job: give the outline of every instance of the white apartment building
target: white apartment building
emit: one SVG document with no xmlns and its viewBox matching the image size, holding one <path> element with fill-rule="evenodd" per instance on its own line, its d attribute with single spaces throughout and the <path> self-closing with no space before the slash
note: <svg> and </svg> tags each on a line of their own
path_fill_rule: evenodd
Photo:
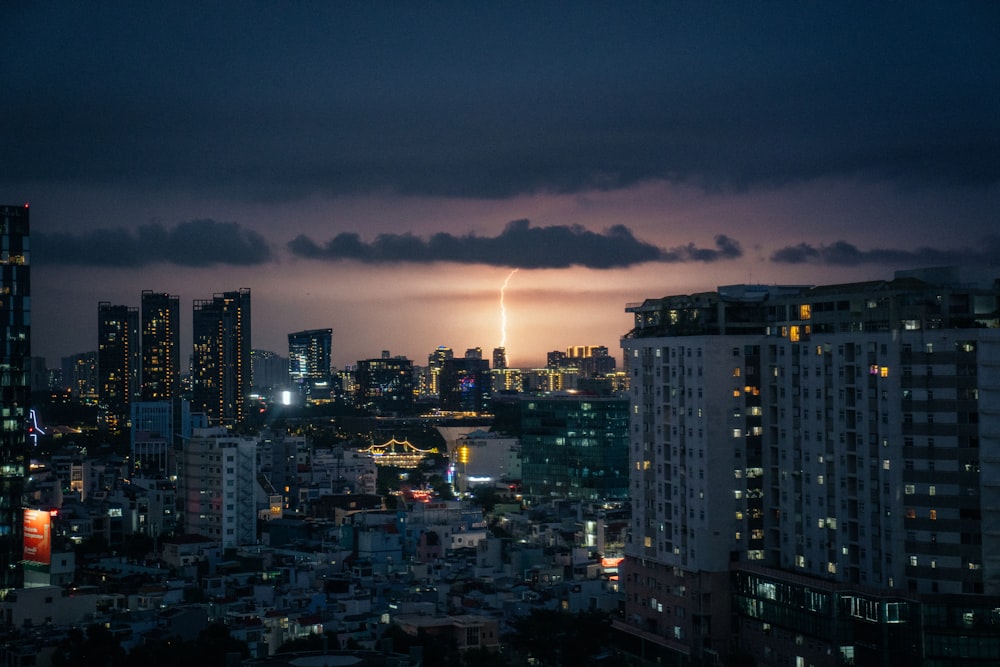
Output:
<svg viewBox="0 0 1000 667">
<path fill-rule="evenodd" d="M 1000 291 L 995 282 L 972 283 L 955 271 L 898 272 L 895 280 L 832 286 L 728 286 L 715 292 L 650 299 L 626 308 L 635 315 L 635 328 L 622 340 L 631 386 L 630 477 L 632 524 L 622 569 L 626 603 L 625 630 L 665 651 L 712 663 L 742 646 L 762 664 L 843 664 L 850 660 L 880 659 L 892 651 L 894 632 L 914 632 L 933 605 L 974 605 L 1000 594 Z M 913 658 L 928 660 L 950 640 L 933 640 L 938 629 L 924 624 Z M 885 624 L 881 644 L 858 640 L 864 623 Z M 849 624 L 834 624 L 837 614 L 846 614 Z"/>
<path fill-rule="evenodd" d="M 190 439 L 179 454 L 178 490 L 183 500 L 183 526 L 186 533 L 200 535 L 220 541 L 225 549 L 257 542 L 256 528 L 257 508 L 255 500 L 257 439 L 249 437 L 232 435 L 228 430 L 218 428 L 195 428 Z"/>
</svg>

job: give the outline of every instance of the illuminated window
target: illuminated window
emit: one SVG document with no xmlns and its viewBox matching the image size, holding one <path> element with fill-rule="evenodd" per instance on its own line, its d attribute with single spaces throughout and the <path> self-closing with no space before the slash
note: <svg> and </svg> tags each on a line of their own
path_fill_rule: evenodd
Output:
<svg viewBox="0 0 1000 667">
<path fill-rule="evenodd" d="M 652 547 L 652 538 L 648 536 L 644 538 L 644 545 L 647 549 Z"/>
<path fill-rule="evenodd" d="M 929 510 L 929 517 L 932 521 L 937 519 L 937 514 L 936 509 L 933 509 Z"/>
<path fill-rule="evenodd" d="M 918 557 L 915 555 L 911 555 L 909 558 L 909 562 L 910 566 L 917 566 L 918 564 Z"/>
<path fill-rule="evenodd" d="M 798 325 L 789 327 L 789 340 L 792 342 L 800 342 L 800 328 Z"/>
<path fill-rule="evenodd" d="M 936 486 L 932 485 L 930 485 L 928 491 L 929 495 L 933 496 L 936 495 Z"/>
<path fill-rule="evenodd" d="M 883 378 L 887 378 L 889 374 L 889 370 L 888 367 L 881 367 L 880 370 L 880 376 Z"/>
</svg>

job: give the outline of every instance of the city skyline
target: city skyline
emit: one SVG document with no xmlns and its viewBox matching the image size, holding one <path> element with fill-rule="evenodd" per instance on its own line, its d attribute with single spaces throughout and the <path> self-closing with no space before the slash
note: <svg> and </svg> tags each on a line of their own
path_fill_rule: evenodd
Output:
<svg viewBox="0 0 1000 667">
<path fill-rule="evenodd" d="M 55 366 L 59 358 L 95 348 L 98 302 L 137 306 L 143 289 L 179 295 L 182 361 L 191 352 L 191 303 L 210 294 L 250 287 L 254 293 L 253 347 L 284 353 L 288 332 L 332 327 L 332 357 L 338 368 L 389 350 L 420 363 L 436 346 L 506 348 L 511 367 L 542 366 L 547 352 L 579 344 L 605 345 L 620 358 L 618 339 L 632 326 L 624 305 L 652 296 L 702 291 L 733 283 L 816 284 L 891 278 L 893 270 L 950 264 L 997 270 L 1000 197 L 1000 52 L 994 42 L 1000 7 L 984 2 L 897 5 L 776 3 L 767 5 L 546 3 L 526 6 L 277 4 L 221 3 L 208 8 L 182 5 L 10 6 L 0 10 L 10 30 L 0 55 L 8 96 L 0 118 L 12 131 L 0 138 L 0 202 L 32 204 L 32 351 Z"/>
</svg>

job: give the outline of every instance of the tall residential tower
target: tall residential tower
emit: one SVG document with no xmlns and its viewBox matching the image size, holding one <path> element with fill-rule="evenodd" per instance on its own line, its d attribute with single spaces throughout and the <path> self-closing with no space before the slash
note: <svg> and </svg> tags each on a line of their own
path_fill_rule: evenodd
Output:
<svg viewBox="0 0 1000 667">
<path fill-rule="evenodd" d="M 27 427 L 29 416 L 29 389 L 28 366 L 30 357 L 29 238 L 29 208 L 25 206 L 0 206 L 0 292 L 0 411 L 2 418 L 0 422 L 0 592 L 23 585 L 23 572 L 21 565 L 23 542 L 23 495 L 28 463 Z"/>
<path fill-rule="evenodd" d="M 131 403 L 139 398 L 140 354 L 139 313 L 137 308 L 121 305 L 114 305 L 109 302 L 98 302 L 98 334 L 97 367 L 99 415 L 101 426 L 111 431 L 118 431 L 127 427 Z"/>
<path fill-rule="evenodd" d="M 632 398 L 631 471 L 632 523 L 623 571 L 626 630 L 648 658 L 724 661 L 735 652 L 749 654 L 760 664 L 842 665 L 847 664 L 967 664 L 976 656 L 994 665 L 1000 646 L 1000 444 L 1000 283 L 944 270 L 898 272 L 894 280 L 817 287 L 738 285 L 704 293 L 666 297 L 628 306 L 636 325 L 622 341 L 630 374 Z M 963 647 L 971 641 L 978 647 L 974 656 Z"/>
<path fill-rule="evenodd" d="M 141 294 L 142 359 L 141 374 L 141 400 L 145 402 L 162 401 L 171 401 L 178 397 L 180 368 L 179 341 L 179 297 L 163 293 L 156 293 L 150 290 L 144 290 Z"/>
<path fill-rule="evenodd" d="M 210 425 L 230 427 L 242 423 L 246 415 L 246 404 L 251 385 L 251 296 L 249 287 L 237 291 L 215 294 L 211 300 L 195 300 L 193 306 L 192 407 L 192 412 L 205 413 Z"/>
</svg>

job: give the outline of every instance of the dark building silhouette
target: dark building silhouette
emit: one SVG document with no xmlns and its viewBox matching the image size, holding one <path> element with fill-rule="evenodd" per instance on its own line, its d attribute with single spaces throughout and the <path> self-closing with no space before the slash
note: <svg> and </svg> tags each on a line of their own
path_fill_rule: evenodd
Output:
<svg viewBox="0 0 1000 667">
<path fill-rule="evenodd" d="M 193 307 L 192 412 L 203 412 L 211 425 L 228 427 L 243 423 L 252 380 L 251 363 L 251 295 L 249 287 L 214 295 L 211 300 L 194 300 Z"/>
<path fill-rule="evenodd" d="M 386 352 L 381 358 L 358 361 L 356 372 L 355 404 L 360 409 L 382 415 L 399 414 L 408 414 L 414 412 L 414 390 L 412 361 L 402 357 L 390 358 Z"/>
<path fill-rule="evenodd" d="M 163 293 L 156 293 L 145 289 L 141 294 L 142 361 L 141 372 L 141 400 L 146 402 L 153 401 L 171 401 L 178 396 L 179 380 L 179 297 Z"/>
<path fill-rule="evenodd" d="M 114 305 L 109 302 L 98 302 L 98 339 L 97 362 L 99 421 L 101 426 L 111 431 L 118 431 L 127 427 L 131 403 L 139 397 L 139 379 L 140 359 L 139 312 L 137 308 L 124 305 Z"/>
<path fill-rule="evenodd" d="M 444 360 L 439 377 L 440 406 L 442 410 L 456 412 L 483 413 L 489 412 L 492 392 L 492 384 L 489 361 L 471 356 L 467 354 L 465 358 Z"/>
<path fill-rule="evenodd" d="M 21 566 L 23 543 L 23 496 L 29 456 L 27 438 L 30 393 L 28 371 L 30 357 L 29 206 L 0 206 L 0 287 L 4 295 L 0 302 L 0 370 L 0 409 L 3 417 L 0 421 L 0 591 L 23 586 L 23 570 Z"/>
<path fill-rule="evenodd" d="M 74 399 L 85 404 L 95 404 L 97 400 L 97 351 L 91 351 L 61 358 L 62 378 L 62 383 L 64 387 L 69 389 Z"/>
</svg>

